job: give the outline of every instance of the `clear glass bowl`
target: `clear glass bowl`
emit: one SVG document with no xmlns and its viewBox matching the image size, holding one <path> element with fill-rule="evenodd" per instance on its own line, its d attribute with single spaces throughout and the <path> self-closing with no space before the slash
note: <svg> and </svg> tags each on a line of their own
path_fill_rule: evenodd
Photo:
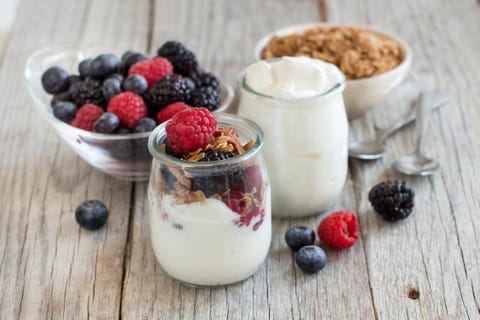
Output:
<svg viewBox="0 0 480 320">
<path fill-rule="evenodd" d="M 112 53 L 119 56 L 129 48 L 115 49 L 100 45 L 93 45 L 83 48 L 71 45 L 44 48 L 35 52 L 27 60 L 25 70 L 26 87 L 35 108 L 39 112 L 44 116 L 57 132 L 77 154 L 94 167 L 107 174 L 122 180 L 140 181 L 149 179 L 152 158 L 147 148 L 148 138 L 151 132 L 126 134 L 105 134 L 90 132 L 73 127 L 57 119 L 53 114 L 50 102 L 52 96 L 44 91 L 41 85 L 41 77 L 44 71 L 53 66 L 59 66 L 72 74 L 76 74 L 78 63 L 88 57 L 94 57 L 103 53 Z M 214 112 L 219 113 L 228 108 L 234 97 L 233 88 L 221 82 L 220 89 L 221 106 Z"/>
</svg>

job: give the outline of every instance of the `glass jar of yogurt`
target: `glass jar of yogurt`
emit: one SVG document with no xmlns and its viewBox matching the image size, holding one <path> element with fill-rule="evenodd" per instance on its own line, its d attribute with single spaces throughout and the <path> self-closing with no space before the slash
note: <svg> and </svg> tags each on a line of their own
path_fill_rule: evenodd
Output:
<svg viewBox="0 0 480 320">
<path fill-rule="evenodd" d="M 206 162 L 188 162 L 169 155 L 165 151 L 166 134 L 165 123 L 156 128 L 152 133 L 149 140 L 149 149 L 153 156 L 153 160 L 148 192 L 151 236 L 151 240 L 154 252 L 164 271 L 172 277 L 186 284 L 196 286 L 214 286 L 225 285 L 241 281 L 255 273 L 265 259 L 271 242 L 271 214 L 270 183 L 261 153 L 263 146 L 263 134 L 261 129 L 251 121 L 234 115 L 216 115 L 218 127 L 233 129 L 243 144 L 251 141 L 248 150 L 241 154 L 225 160 Z"/>
<path fill-rule="evenodd" d="M 272 186 L 272 213 L 274 217 L 299 217 L 312 215 L 326 211 L 334 205 L 343 188 L 347 176 L 348 158 L 348 123 L 342 93 L 345 87 L 345 77 L 336 66 L 319 60 L 302 57 L 285 57 L 268 61 L 260 61 L 249 66 L 239 77 L 241 95 L 238 114 L 255 121 L 264 131 L 265 141 L 264 155 Z"/>
</svg>

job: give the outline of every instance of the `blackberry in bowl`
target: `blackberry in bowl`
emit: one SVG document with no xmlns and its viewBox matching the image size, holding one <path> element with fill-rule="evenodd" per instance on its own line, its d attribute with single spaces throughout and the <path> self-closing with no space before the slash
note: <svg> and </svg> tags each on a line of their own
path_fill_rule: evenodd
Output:
<svg viewBox="0 0 480 320">
<path fill-rule="evenodd" d="M 152 159 L 147 147 L 148 138 L 153 130 L 152 121 L 157 121 L 156 114 L 151 114 L 146 95 L 148 91 L 145 87 L 145 82 L 141 73 L 146 70 L 158 77 L 164 77 L 169 73 L 155 73 L 148 70 L 148 59 L 167 64 L 166 59 L 155 57 L 148 57 L 140 53 L 101 45 L 93 45 L 82 47 L 71 45 L 42 48 L 32 54 L 27 60 L 24 72 L 26 83 L 26 87 L 35 109 L 44 116 L 65 142 L 82 158 L 95 168 L 116 178 L 135 181 L 148 180 Z M 215 113 L 223 112 L 232 103 L 234 94 L 231 87 L 221 83 L 217 93 L 221 100 Z M 135 68 L 141 71 L 133 75 L 128 73 L 131 67 L 140 62 L 144 63 Z M 128 104 L 127 111 L 123 110 L 122 104 Z"/>
</svg>

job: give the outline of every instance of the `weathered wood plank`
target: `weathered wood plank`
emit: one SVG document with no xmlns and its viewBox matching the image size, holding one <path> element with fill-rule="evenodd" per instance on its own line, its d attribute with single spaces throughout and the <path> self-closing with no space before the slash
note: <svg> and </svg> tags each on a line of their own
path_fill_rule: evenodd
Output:
<svg viewBox="0 0 480 320">
<path fill-rule="evenodd" d="M 454 102 L 432 116 L 434 124 L 429 135 L 428 149 L 433 157 L 439 160 L 442 166 L 442 172 L 430 178 L 409 178 L 396 173 L 389 168 L 393 159 L 412 150 L 414 126 L 388 140 L 388 152 L 385 158 L 372 164 L 359 161 L 351 161 L 351 169 L 361 197 L 358 210 L 360 214 L 372 293 L 379 319 L 420 319 L 478 319 L 479 309 L 479 241 L 477 236 L 480 219 L 472 213 L 478 211 L 478 185 L 473 177 L 478 175 L 478 155 L 479 131 L 474 125 L 479 119 L 477 106 L 480 100 L 479 90 L 471 84 L 478 82 L 479 69 L 477 64 L 472 65 L 472 52 L 478 52 L 480 41 L 472 26 L 480 24 L 478 5 L 471 0 L 453 5 L 445 1 L 387 3 L 380 1 L 369 1 L 355 7 L 346 1 L 335 1 L 332 11 L 335 21 L 378 25 L 394 31 L 411 44 L 414 54 L 413 69 L 419 80 L 427 87 L 443 90 L 452 94 Z M 405 179 L 415 188 L 417 196 L 416 207 L 412 217 L 401 223 L 389 224 L 376 217 L 367 201 L 367 192 L 375 183 L 386 179 Z M 389 105 L 385 110 L 377 109 L 365 118 L 353 121 L 352 131 L 357 138 L 371 136 L 374 123 L 381 125 L 388 122 L 403 106 Z M 420 295 L 418 300 L 408 299 L 408 293 L 411 288 L 418 290 Z M 385 11 L 392 14 L 377 14 Z"/>
<path fill-rule="evenodd" d="M 89 317 L 106 319 L 119 318 L 125 249 L 129 219 L 130 196 L 132 184 L 115 180 L 93 169 L 77 156 L 71 150 L 32 108 L 26 96 L 23 79 L 23 68 L 27 56 L 37 49 L 46 45 L 81 42 L 104 41 L 108 38 L 123 44 L 142 45 L 144 50 L 147 38 L 141 25 L 147 25 L 148 2 L 80 2 L 48 1 L 40 2 L 25 0 L 20 5 L 17 19 L 11 37 L 0 76 L 0 90 L 3 102 L 0 108 L 2 112 L 1 126 L 8 129 L 0 132 L 2 142 L 0 202 L 5 211 L 0 218 L 0 285 L 0 319 L 33 319 L 50 318 L 85 319 Z M 85 199 L 99 199 L 104 201 L 111 210 L 108 225 L 97 233 L 81 230 L 75 221 L 73 213 L 77 205 Z M 123 20 L 127 15 L 132 25 L 137 26 L 134 32 L 116 33 L 126 28 Z M 104 24 L 98 22 L 110 21 Z"/>
</svg>

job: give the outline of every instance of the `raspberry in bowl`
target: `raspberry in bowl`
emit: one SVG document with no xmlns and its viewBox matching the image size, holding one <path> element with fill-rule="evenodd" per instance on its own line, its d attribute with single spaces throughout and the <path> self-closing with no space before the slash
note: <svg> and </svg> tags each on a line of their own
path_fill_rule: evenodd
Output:
<svg viewBox="0 0 480 320">
<path fill-rule="evenodd" d="M 220 286 L 242 281 L 256 272 L 268 253 L 271 239 L 271 216 L 270 185 L 261 153 L 263 145 L 263 135 L 261 129 L 253 122 L 235 115 L 214 114 L 203 108 L 184 110 L 154 130 L 149 140 L 149 149 L 153 156 L 153 161 L 148 193 L 150 216 L 151 242 L 158 261 L 166 273 L 185 284 L 196 286 Z"/>
<path fill-rule="evenodd" d="M 60 136 L 75 152 L 92 166 L 109 175 L 124 180 L 145 180 L 149 178 L 152 158 L 147 147 L 148 138 L 154 128 L 159 124 L 157 115 L 170 104 L 180 101 L 192 107 L 207 107 L 217 113 L 224 111 L 233 100 L 233 89 L 219 81 L 217 77 L 201 68 L 197 61 L 188 60 L 188 73 L 179 74 L 175 69 L 182 64 L 179 60 L 182 54 L 166 56 L 162 55 L 148 56 L 142 53 L 100 45 L 92 45 L 85 48 L 67 45 L 42 49 L 31 55 L 27 61 L 25 70 L 26 86 L 35 108 L 45 117 Z M 176 41 L 167 41 L 159 49 L 182 48 L 186 52 L 193 53 Z M 205 96 L 203 86 L 209 87 L 211 96 Z M 201 98 L 192 99 L 193 93 Z"/>
</svg>

